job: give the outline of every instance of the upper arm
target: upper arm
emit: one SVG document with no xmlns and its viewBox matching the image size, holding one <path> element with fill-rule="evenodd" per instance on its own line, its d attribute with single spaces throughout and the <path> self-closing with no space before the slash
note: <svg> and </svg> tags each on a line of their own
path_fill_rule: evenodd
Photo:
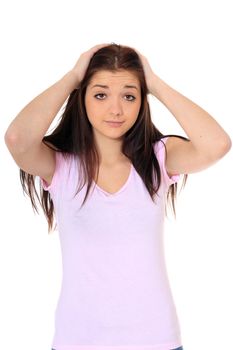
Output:
<svg viewBox="0 0 233 350">
<path fill-rule="evenodd" d="M 197 151 L 190 140 L 186 140 L 176 137 L 170 136 L 166 143 L 167 154 L 166 161 L 166 170 L 169 175 L 178 174 L 185 174 L 197 172 L 203 170 L 211 165 L 216 162 L 216 159 L 212 159 Z"/>
<path fill-rule="evenodd" d="M 57 152 L 46 145 L 42 142 L 37 146 L 32 148 L 24 152 L 17 152 L 9 149 L 9 150 L 17 165 L 28 174 L 40 176 L 42 178 L 46 181 L 48 185 L 50 185 L 55 171 L 56 162 L 55 153 Z"/>
</svg>

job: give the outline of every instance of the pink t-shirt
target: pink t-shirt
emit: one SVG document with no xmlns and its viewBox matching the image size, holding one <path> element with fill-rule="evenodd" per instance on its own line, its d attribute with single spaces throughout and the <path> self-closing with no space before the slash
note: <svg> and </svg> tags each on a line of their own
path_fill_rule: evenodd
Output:
<svg viewBox="0 0 233 350">
<path fill-rule="evenodd" d="M 164 144 L 160 141 L 153 145 L 162 173 L 162 184 L 154 204 L 140 176 L 132 165 L 130 174 L 126 182 L 120 190 L 113 194 L 106 192 L 97 185 L 90 193 L 82 209 L 80 208 L 86 192 L 86 184 L 76 197 L 78 169 L 74 156 L 66 160 L 56 151 L 56 169 L 50 186 L 40 177 L 43 188 L 49 192 L 53 201 L 62 254 L 63 277 L 60 294 L 55 313 L 55 333 L 53 338 L 52 347 L 57 350 L 148 350 L 167 350 L 174 349 L 182 345 L 179 323 L 167 274 L 164 254 L 163 237 L 166 193 L 169 186 L 179 180 L 180 174 L 169 178 L 165 168 L 165 151 Z"/>
</svg>

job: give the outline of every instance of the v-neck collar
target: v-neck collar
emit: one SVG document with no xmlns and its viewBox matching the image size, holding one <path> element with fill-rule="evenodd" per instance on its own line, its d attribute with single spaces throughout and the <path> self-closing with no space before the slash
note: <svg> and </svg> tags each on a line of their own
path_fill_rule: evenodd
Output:
<svg viewBox="0 0 233 350">
<path fill-rule="evenodd" d="M 131 162 L 130 168 L 130 172 L 128 177 L 126 181 L 122 187 L 116 192 L 112 193 L 106 191 L 100 187 L 98 185 L 94 180 L 93 183 L 94 181 L 94 185 L 99 191 L 108 196 L 115 196 L 122 192 L 127 186 L 131 178 L 133 171 L 133 165 Z"/>
</svg>

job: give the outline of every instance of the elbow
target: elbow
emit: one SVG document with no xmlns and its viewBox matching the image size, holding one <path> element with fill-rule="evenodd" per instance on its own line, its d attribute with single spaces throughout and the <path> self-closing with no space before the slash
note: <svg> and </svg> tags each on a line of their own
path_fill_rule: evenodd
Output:
<svg viewBox="0 0 233 350">
<path fill-rule="evenodd" d="M 228 136 L 230 135 L 227 135 L 224 140 L 223 143 L 222 147 L 222 151 L 223 155 L 224 155 L 229 152 L 232 146 L 232 142 L 230 137 Z"/>
<path fill-rule="evenodd" d="M 216 148 L 216 151 L 215 158 L 217 158 L 217 160 L 225 156 L 230 150 L 232 146 L 232 142 L 230 137 L 228 136 L 230 135 L 227 135 L 220 139 L 219 142 Z"/>
<path fill-rule="evenodd" d="M 12 133 L 6 132 L 4 136 L 4 140 L 6 145 L 9 150 L 10 151 L 15 153 L 19 153 L 23 151 L 22 145 L 20 141 L 18 136 L 16 134 Z"/>
<path fill-rule="evenodd" d="M 14 134 L 12 134 L 7 131 L 4 136 L 4 139 L 5 143 L 8 147 L 16 144 L 18 137 Z"/>
</svg>

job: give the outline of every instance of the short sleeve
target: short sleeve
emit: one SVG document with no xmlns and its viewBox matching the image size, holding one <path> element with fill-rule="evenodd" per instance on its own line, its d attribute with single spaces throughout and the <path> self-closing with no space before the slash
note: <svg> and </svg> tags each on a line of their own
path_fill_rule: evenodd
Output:
<svg viewBox="0 0 233 350">
<path fill-rule="evenodd" d="M 58 190 L 59 186 L 61 186 L 61 182 L 63 174 L 64 164 L 65 160 L 63 156 L 62 152 L 57 152 L 56 150 L 55 155 L 55 169 L 51 183 L 48 186 L 48 184 L 43 178 L 39 177 L 42 187 L 45 191 L 49 191 L 53 198 Z"/>
<path fill-rule="evenodd" d="M 172 177 L 169 177 L 168 173 L 167 173 L 165 164 L 166 156 L 166 152 L 165 145 L 168 138 L 169 137 L 167 137 L 160 140 L 154 144 L 154 151 L 156 156 L 159 163 L 163 178 L 166 185 L 168 187 L 173 184 L 178 182 L 181 176 L 180 174 L 173 175 Z"/>
</svg>

